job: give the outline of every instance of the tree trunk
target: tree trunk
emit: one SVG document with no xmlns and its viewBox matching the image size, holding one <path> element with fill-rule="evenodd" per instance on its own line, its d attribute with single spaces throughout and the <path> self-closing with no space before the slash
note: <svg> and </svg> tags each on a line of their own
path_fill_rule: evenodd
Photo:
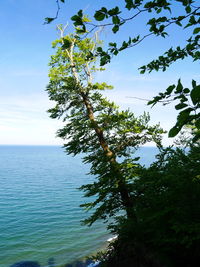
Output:
<svg viewBox="0 0 200 267">
<path fill-rule="evenodd" d="M 81 93 L 82 98 L 84 103 L 87 110 L 88 117 L 91 122 L 96 133 L 98 137 L 100 145 L 108 158 L 110 163 L 115 171 L 117 176 L 117 181 L 122 202 L 125 208 L 127 215 L 128 219 L 129 218 L 137 219 L 136 218 L 133 208 L 133 202 L 131 198 L 128 190 L 123 177 L 118 167 L 119 167 L 119 163 L 116 161 L 116 157 L 114 153 L 109 147 L 104 137 L 104 133 L 102 127 L 101 129 L 95 119 L 93 108 L 89 100 L 87 95 L 85 93 Z"/>
<path fill-rule="evenodd" d="M 99 140 L 99 143 L 105 153 L 105 154 L 117 175 L 117 181 L 122 202 L 127 214 L 127 217 L 136 219 L 133 208 L 133 202 L 131 198 L 125 182 L 125 180 L 121 173 L 119 168 L 119 164 L 116 160 L 116 157 L 114 153 L 109 147 L 105 139 L 103 130 L 98 124 L 95 119 L 95 118 L 92 105 L 86 93 L 79 91 L 81 92 L 78 92 L 82 98 L 87 111 L 88 117 L 92 124 L 97 136 Z M 77 84 L 79 84 L 79 78 L 73 58 L 74 42 L 76 41 L 72 42 L 72 43 L 69 51 L 67 51 L 70 62 L 72 73 L 74 77 Z M 87 65 L 87 74 L 91 81 L 91 71 L 90 73 L 89 68 Z"/>
</svg>

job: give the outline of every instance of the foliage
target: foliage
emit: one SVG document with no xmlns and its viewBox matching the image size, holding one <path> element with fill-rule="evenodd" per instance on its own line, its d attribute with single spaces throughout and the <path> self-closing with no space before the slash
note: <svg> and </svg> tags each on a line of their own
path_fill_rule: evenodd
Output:
<svg viewBox="0 0 200 267">
<path fill-rule="evenodd" d="M 52 46 L 56 48 L 56 53 L 51 58 L 50 64 L 51 68 L 49 74 L 50 82 L 47 88 L 50 100 L 56 101 L 55 107 L 49 110 L 52 118 L 62 118 L 65 123 L 64 127 L 58 131 L 58 136 L 65 140 L 65 149 L 67 153 L 75 155 L 81 153 L 85 153 L 83 159 L 84 163 L 89 163 L 91 167 L 90 173 L 96 176 L 95 182 L 81 187 L 87 197 L 95 196 L 95 201 L 83 205 L 87 210 L 96 207 L 96 209 L 89 219 L 84 222 L 91 224 L 99 218 L 104 219 L 114 215 L 120 210 L 126 211 L 127 217 L 135 217 L 133 205 L 132 185 L 134 177 L 138 175 L 141 167 L 137 162 L 138 158 L 133 158 L 132 153 L 140 146 L 148 142 L 153 141 L 160 147 L 162 129 L 158 125 L 154 126 L 149 126 L 149 115 L 145 114 L 137 118 L 130 110 L 120 111 L 115 104 L 104 97 L 100 91 L 112 88 L 105 83 L 96 83 L 92 81 L 92 74 L 98 70 L 95 64 L 97 58 L 88 56 L 95 51 L 97 45 L 96 41 L 88 38 L 83 40 L 77 33 L 64 36 L 61 26 L 59 26 L 62 37 L 54 42 Z"/>
<path fill-rule="evenodd" d="M 172 85 L 169 86 L 164 93 L 158 93 L 160 94 L 152 99 L 154 100 L 149 101 L 148 105 L 154 105 L 160 101 L 164 99 L 166 100 L 165 104 L 169 104 L 172 101 L 178 101 L 178 104 L 176 104 L 175 109 L 180 111 L 179 115 L 178 115 L 176 124 L 169 132 L 169 137 L 173 137 L 177 135 L 185 125 L 195 126 L 196 130 L 194 133 L 193 142 L 200 140 L 200 85 L 197 84 L 196 81 L 192 80 L 192 89 L 186 88 L 184 88 L 182 84 L 180 78 L 177 85 L 178 86 Z"/>
<path fill-rule="evenodd" d="M 149 63 L 139 68 L 141 73 L 161 70 L 166 71 L 169 66 L 178 60 L 182 60 L 188 57 L 195 61 L 199 60 L 200 56 L 199 50 L 200 46 L 199 42 L 200 36 L 199 34 L 200 30 L 200 10 L 199 1 L 195 0 L 155 0 L 151 1 L 141 0 L 125 0 L 120 2 L 125 4 L 123 8 L 121 5 L 110 8 L 104 6 L 95 12 L 94 19 L 101 24 L 86 20 L 82 10 L 79 10 L 78 13 L 71 18 L 78 32 L 81 31 L 87 35 L 99 27 L 111 27 L 114 34 L 119 33 L 122 27 L 131 21 L 137 24 L 139 18 L 145 14 L 147 19 L 145 23 L 146 29 L 144 32 L 136 36 L 130 36 L 120 44 L 111 41 L 106 52 L 101 46 L 98 47 L 96 52 L 100 57 L 101 66 L 111 62 L 112 57 L 117 55 L 124 50 L 135 46 L 139 44 L 147 38 L 153 36 L 166 38 L 169 33 L 170 26 L 177 26 L 177 31 L 188 30 L 188 28 L 191 32 L 182 49 L 179 45 L 175 48 L 171 47 L 165 53 Z M 179 92 L 179 87 L 183 86 L 179 80 L 177 87 L 175 84 L 168 87 L 164 93 L 161 93 L 152 100 L 149 104 L 155 104 L 161 100 L 172 97 L 170 102 L 177 99 L 181 102 L 175 106 L 177 110 L 185 108 L 178 115 L 176 124 L 169 133 L 169 137 L 173 137 L 177 135 L 183 126 L 189 124 L 194 124 L 198 130 L 194 140 L 198 140 L 200 136 L 199 135 L 200 126 L 199 122 L 200 118 L 199 108 L 200 102 L 200 93 L 199 86 L 196 81 L 193 81 L 191 91 L 186 93 Z M 49 23 L 58 16 L 54 18 L 50 18 Z M 191 107 L 189 103 L 191 97 L 192 103 Z M 64 0 L 60 0 L 62 3 L 67 2 Z M 59 8 L 59 0 L 57 0 L 58 6 Z M 190 89 L 185 88 L 185 92 Z M 173 97 L 173 92 L 176 95 Z M 193 86 L 195 82 L 197 85 Z"/>
<path fill-rule="evenodd" d="M 94 16 L 95 20 L 105 22 L 99 25 L 89 22 L 85 22 L 83 18 L 83 12 L 81 10 L 71 18 L 74 22 L 76 26 L 82 27 L 83 31 L 87 32 L 87 31 L 91 32 L 98 27 L 103 26 L 111 26 L 113 33 L 118 33 L 123 25 L 133 21 L 136 23 L 138 18 L 145 14 L 151 13 L 150 19 L 147 15 L 147 20 L 143 25 L 147 25 L 148 31 L 146 34 L 135 36 L 130 36 L 126 42 L 125 39 L 119 47 L 116 42 L 112 43 L 109 43 L 109 47 L 107 51 L 103 51 L 100 47 L 98 51 L 101 57 L 101 64 L 103 65 L 110 62 L 112 56 L 117 54 L 123 50 L 135 46 L 151 35 L 158 36 L 165 38 L 168 34 L 167 30 L 171 25 L 175 25 L 183 30 L 187 28 L 192 28 L 192 35 L 188 40 L 186 45 L 182 50 L 179 46 L 175 49 L 171 48 L 166 52 L 164 56 L 159 57 L 157 64 L 163 67 L 164 71 L 173 62 L 181 58 L 182 59 L 185 57 L 190 56 L 197 60 L 200 55 L 198 50 L 199 46 L 199 34 L 200 29 L 198 25 L 200 22 L 200 8 L 198 5 L 198 1 L 188 0 L 183 0 L 167 1 L 162 1 L 158 0 L 150 1 L 140 0 L 136 1 L 130 0 L 124 0 L 125 7 L 121 8 L 118 6 L 109 9 L 105 6 L 95 12 Z M 124 17 L 126 12 L 130 13 L 130 17 Z M 177 14 L 177 9 L 180 9 L 182 13 Z M 145 66 L 141 67 L 141 71 L 145 71 Z M 157 67 L 153 66 L 155 70 Z"/>
<path fill-rule="evenodd" d="M 112 231 L 120 237 L 116 241 L 102 258 L 109 266 L 130 266 L 123 263 L 125 261 L 131 261 L 139 266 L 199 266 L 200 256 L 199 258 L 200 236 L 200 202 L 199 198 L 200 186 L 200 145 L 190 147 L 189 152 L 179 148 L 175 149 L 170 148 L 164 149 L 157 157 L 157 161 L 148 168 L 144 168 L 139 177 L 135 180 L 134 187 L 136 220 L 126 219 L 122 217 L 118 217 L 118 223 L 113 225 Z M 123 250 L 127 252 L 125 256 Z"/>
<path fill-rule="evenodd" d="M 151 13 L 151 18 L 147 17 L 147 21 L 143 24 L 148 26 L 148 32 L 144 35 L 134 36 L 128 38 L 128 41 L 124 41 L 118 48 L 116 43 L 109 43 L 109 47 L 107 51 L 103 51 L 103 49 L 99 47 L 98 52 L 101 57 L 101 66 L 111 61 L 111 56 L 116 55 L 123 50 L 135 46 L 151 35 L 158 36 L 165 38 L 168 34 L 167 30 L 171 25 L 175 25 L 180 28 L 184 29 L 188 28 L 192 28 L 192 36 L 187 40 L 187 44 L 182 50 L 179 46 L 175 49 L 171 48 L 155 62 L 154 60 L 151 64 L 151 68 L 158 70 L 161 66 L 164 72 L 168 66 L 175 61 L 190 56 L 196 60 L 198 60 L 200 56 L 200 52 L 198 51 L 199 45 L 199 37 L 200 27 L 198 27 L 200 20 L 199 16 L 200 14 L 200 7 L 197 0 L 176 0 L 172 2 L 171 0 L 155 0 L 151 1 L 141 0 L 124 0 L 125 7 L 121 8 L 117 6 L 109 9 L 105 6 L 95 12 L 94 17 L 95 20 L 105 22 L 104 24 L 95 24 L 90 21 L 86 21 L 82 10 L 79 10 L 77 14 L 72 16 L 71 18 L 74 23 L 74 26 L 86 33 L 94 31 L 97 27 L 108 26 L 112 27 L 113 34 L 119 32 L 122 26 L 123 26 L 131 21 L 137 22 L 136 19 L 144 14 Z M 48 24 L 49 23 L 58 17 L 56 15 L 55 18 L 46 18 Z M 142 72 L 146 70 L 146 65 L 140 68 Z M 127 12 L 131 15 L 128 17 L 123 17 L 125 12 L 127 16 Z M 177 10 L 181 10 L 182 13 L 177 14 Z M 63 4 L 66 0 L 60 0 Z M 59 6 L 59 0 L 56 1 Z M 148 63 L 147 67 L 150 67 Z"/>
<path fill-rule="evenodd" d="M 200 230 L 200 203 L 199 199 L 200 185 L 200 148 L 199 144 L 200 130 L 199 116 L 200 98 L 200 87 L 197 81 L 192 80 L 192 87 L 186 89 L 179 78 L 177 85 L 173 84 L 148 103 L 152 106 L 165 99 L 165 104 L 176 101 L 175 107 L 179 112 L 176 124 L 169 132 L 169 137 L 174 137 L 188 124 L 192 130 L 192 140 L 186 143 L 190 145 L 189 150 L 181 148 L 174 149 L 170 148 L 162 149 L 155 162 L 148 168 L 140 166 L 134 158 L 133 153 L 140 145 L 152 140 L 156 142 L 160 148 L 160 128 L 148 126 L 149 118 L 147 113 L 137 119 L 130 110 L 120 111 L 116 105 L 103 97 L 99 90 L 110 88 L 105 84 L 93 83 L 91 73 L 96 71 L 95 62 L 100 56 L 100 64 L 104 65 L 110 62 L 113 56 L 117 55 L 122 51 L 137 45 L 150 36 L 166 38 L 171 25 L 187 32 L 191 32 L 184 46 L 171 47 L 162 55 L 145 65 L 140 67 L 141 74 L 153 71 L 165 71 L 176 61 L 190 58 L 194 61 L 199 60 L 199 34 L 200 12 L 199 1 L 187 0 L 164 1 L 156 0 L 151 1 L 141 0 L 124 0 L 125 8 L 118 6 L 111 8 L 104 6 L 95 12 L 94 17 L 98 23 L 91 22 L 86 18 L 81 10 L 71 18 L 77 30 L 74 35 L 66 36 L 56 41 L 57 51 L 51 62 L 50 81 L 48 88 L 50 99 L 56 101 L 56 107 L 50 110 L 51 117 L 58 118 L 63 117 L 66 124 L 63 129 L 58 131 L 58 135 L 66 140 L 65 149 L 69 154 L 85 153 L 84 162 L 92 165 L 90 173 L 96 176 L 95 182 L 81 187 L 87 197 L 95 196 L 95 201 L 82 205 L 88 209 L 97 207 L 95 211 L 86 223 L 90 224 L 100 218 L 106 220 L 114 215 L 116 219 L 110 229 L 119 236 L 117 240 L 105 254 L 100 256 L 101 261 L 107 266 L 128 266 L 133 262 L 139 266 L 199 266 Z M 122 27 L 131 21 L 135 22 L 143 14 L 148 14 L 146 24 L 146 31 L 136 36 L 130 36 L 120 44 L 110 43 L 106 51 L 98 44 L 86 37 L 100 26 L 111 27 L 114 34 L 119 33 Z M 126 211 L 126 216 L 116 217 L 117 213 L 122 210 Z M 124 12 L 131 15 L 124 17 Z"/>
<path fill-rule="evenodd" d="M 200 29 L 199 25 L 200 21 L 200 7 L 198 1 L 194 0 L 176 0 L 174 1 L 168 0 L 163 1 L 157 0 L 150 1 L 140 0 L 135 1 L 131 0 L 124 0 L 125 7 L 117 6 L 109 9 L 105 6 L 95 12 L 94 19 L 103 24 L 96 24 L 86 19 L 81 10 L 71 18 L 77 30 L 87 34 L 90 33 L 97 28 L 103 26 L 111 27 L 114 34 L 120 31 L 121 27 L 133 20 L 135 26 L 143 14 L 153 14 L 150 18 L 147 15 L 147 20 L 145 25 L 148 30 L 147 32 L 136 36 L 131 36 L 120 45 L 115 42 L 110 42 L 107 51 L 104 51 L 101 46 L 98 47 L 96 52 L 100 57 L 101 65 L 105 65 L 111 61 L 112 56 L 116 56 L 121 51 L 137 45 L 150 36 L 159 36 L 165 38 L 168 36 L 168 30 L 171 25 L 177 26 L 178 30 L 191 29 L 191 33 L 186 42 L 184 47 L 177 46 L 176 49 L 172 47 L 157 59 L 150 62 L 150 63 L 139 68 L 141 73 L 150 72 L 154 70 L 158 71 L 159 70 L 165 71 L 172 64 L 178 60 L 182 60 L 187 57 L 191 57 L 195 61 L 199 60 L 200 56 L 199 47 Z M 176 89 L 175 95 L 170 102 L 177 99 L 181 101 L 176 107 L 177 110 L 184 108 L 178 115 L 176 124 L 169 133 L 169 137 L 173 137 L 177 135 L 183 126 L 189 124 L 194 124 L 198 130 L 194 140 L 199 140 L 199 132 L 200 128 L 199 124 L 200 112 L 199 114 L 200 96 L 199 84 L 194 87 L 194 84 L 189 97 L 184 92 L 184 99 L 181 95 L 183 94 Z M 149 104 L 155 104 L 159 101 L 170 97 L 175 90 L 170 85 L 163 94 L 162 92 L 152 100 Z M 57 18 L 57 14 L 54 18 L 47 18 L 48 23 Z M 193 106 L 191 107 L 189 102 L 191 96 Z M 182 86 L 179 80 L 177 87 Z M 58 10 L 59 12 L 59 0 L 57 0 Z M 178 15 L 176 11 L 178 9 L 181 11 Z M 131 14 L 127 18 L 127 12 Z M 60 1 L 64 3 L 65 0 Z"/>
</svg>

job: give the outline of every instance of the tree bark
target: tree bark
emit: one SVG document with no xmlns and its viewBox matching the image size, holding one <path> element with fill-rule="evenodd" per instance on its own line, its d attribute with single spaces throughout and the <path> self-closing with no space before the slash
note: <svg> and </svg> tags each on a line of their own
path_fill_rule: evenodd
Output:
<svg viewBox="0 0 200 267">
<path fill-rule="evenodd" d="M 128 218 L 132 218 L 136 219 L 136 217 L 133 208 L 133 202 L 130 195 L 126 185 L 125 180 L 119 169 L 119 164 L 116 160 L 116 157 L 113 151 L 110 149 L 108 144 L 105 139 L 103 130 L 98 124 L 95 118 L 92 105 L 87 94 L 84 92 L 80 90 L 80 92 L 78 92 L 82 98 L 82 99 L 87 111 L 88 117 L 92 124 L 97 136 L 98 137 L 100 146 L 101 146 L 113 169 L 116 174 L 119 191 L 122 203 L 126 211 L 127 215 Z M 79 78 L 73 58 L 74 42 L 72 42 L 71 46 L 69 51 L 67 51 L 71 67 L 72 73 L 77 84 L 79 84 Z M 91 73 L 89 70 L 89 66 L 87 66 L 87 73 L 86 73 L 89 77 L 89 81 L 91 81 Z"/>
<path fill-rule="evenodd" d="M 104 137 L 104 133 L 102 127 L 101 129 L 95 119 L 93 108 L 86 94 L 85 93 L 81 93 L 82 98 L 86 108 L 89 120 L 91 121 L 94 129 L 98 137 L 100 145 L 108 158 L 110 163 L 114 169 L 118 177 L 117 181 L 121 198 L 123 205 L 125 208 L 127 215 L 128 218 L 132 218 L 136 219 L 136 217 L 133 208 L 133 202 L 131 198 L 128 190 L 123 177 L 118 168 L 119 166 L 118 162 L 116 161 L 116 157 L 114 153 L 109 147 Z"/>
</svg>

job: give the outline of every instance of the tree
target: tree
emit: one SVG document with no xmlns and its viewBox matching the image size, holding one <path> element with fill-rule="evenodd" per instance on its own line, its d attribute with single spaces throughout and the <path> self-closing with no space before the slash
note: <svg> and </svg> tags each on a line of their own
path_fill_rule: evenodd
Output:
<svg viewBox="0 0 200 267">
<path fill-rule="evenodd" d="M 200 260 L 199 252 L 200 244 L 200 203 L 199 199 L 200 183 L 200 144 L 191 146 L 189 151 L 179 148 L 174 149 L 170 148 L 163 149 L 161 153 L 157 156 L 157 161 L 152 164 L 149 168 L 143 168 L 138 179 L 135 179 L 134 187 L 135 197 L 135 211 L 137 215 L 137 222 L 128 220 L 122 217 L 118 217 L 118 224 L 113 225 L 113 232 L 119 236 L 118 240 L 112 246 L 102 258 L 102 262 L 106 261 L 107 266 L 130 266 L 135 262 L 136 266 L 191 266 L 198 267 Z"/>
<path fill-rule="evenodd" d="M 114 215 L 115 221 L 109 228 L 119 236 L 112 246 L 101 259 L 108 266 L 128 266 L 134 262 L 140 266 L 198 266 L 200 241 L 199 230 L 199 165 L 199 145 L 197 141 L 199 137 L 199 86 L 196 81 L 192 81 L 192 89 L 184 88 L 180 79 L 177 85 L 170 85 L 165 92 L 161 93 L 149 103 L 153 105 L 164 99 L 166 103 L 176 100 L 180 101 L 175 108 L 180 111 L 176 126 L 170 131 L 170 135 L 174 136 L 188 123 L 192 128 L 193 142 L 189 142 L 189 150 L 166 148 L 157 157 L 157 161 L 148 168 L 139 165 L 133 153 L 140 145 L 153 140 L 160 146 L 160 135 L 162 131 L 158 126 L 152 127 L 148 126 L 149 116 L 145 114 L 137 119 L 130 110 L 120 111 L 116 105 L 103 97 L 100 90 L 111 89 L 106 83 L 93 83 L 92 74 L 98 70 L 95 64 L 99 55 L 102 66 L 121 51 L 138 44 L 152 35 L 166 37 L 166 31 L 171 24 L 184 28 L 194 28 L 184 48 L 179 47 L 170 49 L 161 57 L 140 68 L 141 72 L 157 70 L 165 71 L 173 62 L 190 56 L 195 60 L 199 60 L 199 29 L 197 25 L 199 21 L 199 7 L 195 5 L 195 1 L 172 1 L 184 7 L 184 13 L 175 17 L 165 15 L 169 11 L 171 1 L 135 1 L 125 0 L 126 5 L 125 9 L 136 13 L 122 22 L 119 6 L 108 10 L 105 6 L 96 12 L 95 17 L 99 22 L 108 19 L 112 21 L 104 24 L 112 27 L 114 33 L 119 32 L 122 25 L 146 12 L 157 14 L 156 18 L 148 21 L 149 33 L 142 36 L 131 37 L 119 47 L 114 43 L 110 43 L 108 50 L 104 51 L 100 43 L 90 39 L 87 35 L 100 26 L 91 23 L 84 15 L 82 11 L 72 17 L 77 31 L 73 35 L 63 36 L 53 44 L 57 49 L 56 55 L 51 60 L 50 82 L 48 88 L 49 98 L 57 102 L 55 108 L 50 110 L 51 118 L 58 118 L 62 116 L 66 124 L 57 134 L 66 141 L 65 147 L 68 154 L 85 153 L 83 161 L 91 164 L 90 173 L 96 176 L 94 183 L 82 186 L 81 189 L 85 191 L 85 196 L 96 198 L 89 203 L 83 204 L 85 208 L 93 210 L 93 214 L 85 222 L 89 224 L 100 218 L 106 220 Z M 122 210 L 126 212 L 126 216 L 115 217 Z M 164 16 L 159 15 L 165 12 Z M 91 26 L 90 31 L 87 26 Z"/>
<path fill-rule="evenodd" d="M 177 86 L 173 84 L 168 87 L 164 93 L 158 93 L 160 94 L 152 99 L 154 100 L 149 101 L 148 105 L 154 105 L 160 101 L 165 99 L 167 104 L 173 101 L 178 101 L 178 104 L 174 105 L 176 110 L 181 110 L 178 115 L 176 124 L 175 125 L 169 132 L 169 137 L 173 137 L 175 136 L 182 130 L 183 126 L 190 126 L 194 128 L 193 133 L 193 142 L 196 142 L 200 140 L 200 87 L 195 80 L 192 80 L 192 87 L 191 89 L 187 88 L 184 88 L 182 84 L 180 78 L 177 85 Z M 173 91 L 173 96 L 172 94 Z"/>
<path fill-rule="evenodd" d="M 65 140 L 65 148 L 67 153 L 75 155 L 80 153 L 84 153 L 83 162 L 91 164 L 90 173 L 97 177 L 94 183 L 82 186 L 81 188 L 87 197 L 95 196 L 95 201 L 88 203 L 82 205 L 87 209 L 96 208 L 92 215 L 84 222 L 91 224 L 96 220 L 100 218 L 105 220 L 109 217 L 114 215 L 120 210 L 124 210 L 128 218 L 136 220 L 136 216 L 134 210 L 134 197 L 132 193 L 132 185 L 134 180 L 141 168 L 137 162 L 138 158 L 132 158 L 132 152 L 145 143 L 153 141 L 160 147 L 161 135 L 163 131 L 158 125 L 154 126 L 149 126 L 149 115 L 145 113 L 137 119 L 130 110 L 120 111 L 116 105 L 105 98 L 100 91 L 113 88 L 105 83 L 97 83 L 93 82 L 93 74 L 99 70 L 103 70 L 96 67 L 97 57 L 91 55 L 95 55 L 97 47 L 100 43 L 97 37 L 82 39 L 82 34 L 78 33 L 64 35 L 64 30 L 60 25 L 61 38 L 53 42 L 53 47 L 56 48 L 56 53 L 51 58 L 50 64 L 51 68 L 49 73 L 50 81 L 47 89 L 50 99 L 56 102 L 55 107 L 49 110 L 52 118 L 62 118 L 66 125 L 58 131 L 58 136 Z"/>
<path fill-rule="evenodd" d="M 111 61 L 112 57 L 117 55 L 122 51 L 140 44 L 150 36 L 153 36 L 166 38 L 168 34 L 168 30 L 171 25 L 176 25 L 180 30 L 191 29 L 191 34 L 186 41 L 185 46 L 182 47 L 170 48 L 162 55 L 148 64 L 140 67 L 141 74 L 148 72 L 161 70 L 165 72 L 169 66 L 178 60 L 190 57 L 195 61 L 199 60 L 200 56 L 199 48 L 200 30 L 200 8 L 198 0 L 155 0 L 151 1 L 143 0 L 125 0 L 120 2 L 125 4 L 125 7 L 121 8 L 121 5 L 110 8 L 104 6 L 95 12 L 94 17 L 100 24 L 86 20 L 82 10 L 79 10 L 78 13 L 71 18 L 78 32 L 85 33 L 86 36 L 95 30 L 99 27 L 111 27 L 114 34 L 120 33 L 121 27 L 130 22 L 137 22 L 137 19 L 144 14 L 151 14 L 151 17 L 147 16 L 146 26 L 147 31 L 137 36 L 129 36 L 120 45 L 115 42 L 110 42 L 107 51 L 104 51 L 100 45 L 95 53 L 100 56 L 101 65 L 105 65 Z M 180 111 L 178 116 L 176 125 L 169 131 L 169 137 L 174 137 L 179 133 L 183 126 L 187 124 L 195 126 L 197 130 L 193 141 L 200 139 L 200 86 L 197 81 L 192 80 L 192 89 L 184 88 L 180 79 L 177 85 L 174 84 L 168 87 L 164 93 L 161 93 L 149 102 L 149 106 L 163 100 L 167 103 L 177 100 L 179 101 L 175 108 Z M 57 18 L 58 12 L 54 18 L 46 18 L 46 22 L 49 23 Z M 64 0 L 56 0 L 59 9 L 59 2 L 67 2 Z M 131 15 L 127 17 L 127 11 Z M 177 15 L 177 10 L 181 10 L 178 14 Z M 95 56 L 91 53 L 91 57 Z"/>
</svg>

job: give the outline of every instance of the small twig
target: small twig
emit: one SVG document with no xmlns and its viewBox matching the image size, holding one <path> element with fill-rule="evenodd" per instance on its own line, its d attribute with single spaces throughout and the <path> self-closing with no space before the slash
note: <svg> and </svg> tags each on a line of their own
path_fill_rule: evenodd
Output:
<svg viewBox="0 0 200 267">
<path fill-rule="evenodd" d="M 128 98 L 134 98 L 135 99 L 144 101 L 148 102 L 152 100 L 153 99 L 147 99 L 136 97 L 132 96 L 134 97 L 128 96 L 125 97 Z M 160 100 L 157 102 L 161 103 L 164 103 L 165 104 L 169 103 L 173 101 L 173 99 L 169 99 L 167 100 L 162 100 L 164 101 Z"/>
<path fill-rule="evenodd" d="M 172 24 L 173 24 L 179 21 L 179 22 L 187 18 L 192 15 L 195 15 L 196 13 L 200 8 L 200 7 L 195 7 L 197 8 L 182 18 L 181 20 L 179 19 L 178 18 L 170 21 L 171 20 L 168 20 L 168 24 L 165 25 L 165 29 L 166 28 Z M 89 35 L 92 32 L 97 28 L 100 27 L 112 26 L 115 24 L 111 23 L 107 23 L 98 25 L 96 24 L 91 23 L 87 23 L 86 24 L 94 27 L 89 31 L 87 32 L 85 36 Z M 156 34 L 153 32 L 150 33 L 145 35 L 137 42 L 133 44 L 128 46 L 127 48 L 130 48 L 135 46 L 142 42 L 145 39 L 150 36 Z M 141 13 L 149 10 L 147 9 L 142 9 L 144 10 L 140 10 L 134 15 L 133 16 L 126 19 L 120 18 L 123 20 L 123 24 L 124 23 L 133 19 Z M 160 35 L 160 33 L 157 34 Z"/>
<path fill-rule="evenodd" d="M 60 37 L 63 38 L 64 37 L 64 33 L 67 27 L 68 27 L 68 23 L 64 26 L 58 25 L 56 26 L 57 28 L 60 32 Z"/>
<path fill-rule="evenodd" d="M 60 11 L 60 7 L 59 0 L 56 0 L 57 5 L 57 9 L 56 16 L 55 15 L 54 19 L 57 19 Z"/>
<path fill-rule="evenodd" d="M 143 12 L 148 11 L 148 9 L 141 9 L 143 10 L 139 10 L 136 14 L 131 17 L 126 19 L 122 18 L 123 22 L 125 22 L 133 19 L 139 15 L 139 14 Z"/>
<path fill-rule="evenodd" d="M 90 22 L 86 22 L 87 25 L 92 26 L 94 27 L 88 32 L 87 31 L 87 35 L 96 29 L 96 28 L 101 27 L 103 28 L 109 26 L 113 26 L 113 25 L 112 21 L 111 23 L 107 23 L 98 25 Z M 120 18 L 124 21 L 121 23 L 125 23 L 125 22 L 133 19 L 141 13 L 147 11 L 146 9 L 142 9 L 144 10 L 140 10 L 134 15 L 133 16 L 126 19 L 125 19 L 121 17 Z"/>
<path fill-rule="evenodd" d="M 170 21 L 169 22 L 169 23 L 165 25 L 165 28 L 171 25 L 172 24 L 176 23 L 177 21 L 181 21 L 185 19 L 191 15 L 196 13 L 198 9 L 199 11 L 200 7 L 197 7 L 199 8 L 195 8 L 197 9 L 195 10 L 187 15 L 188 16 L 183 16 L 185 17 L 180 20 L 178 19 Z M 128 46 L 127 48 L 129 48 L 133 47 L 137 45 L 141 42 L 146 38 L 150 36 L 156 34 L 153 32 L 148 34 L 147 34 L 142 37 L 139 41 L 133 44 Z"/>
<path fill-rule="evenodd" d="M 60 11 L 60 7 L 59 0 L 56 0 L 57 7 L 57 11 L 55 16 L 51 18 L 49 17 L 45 18 L 45 20 L 44 24 L 48 24 L 52 21 L 56 20 L 58 17 Z"/>
</svg>

